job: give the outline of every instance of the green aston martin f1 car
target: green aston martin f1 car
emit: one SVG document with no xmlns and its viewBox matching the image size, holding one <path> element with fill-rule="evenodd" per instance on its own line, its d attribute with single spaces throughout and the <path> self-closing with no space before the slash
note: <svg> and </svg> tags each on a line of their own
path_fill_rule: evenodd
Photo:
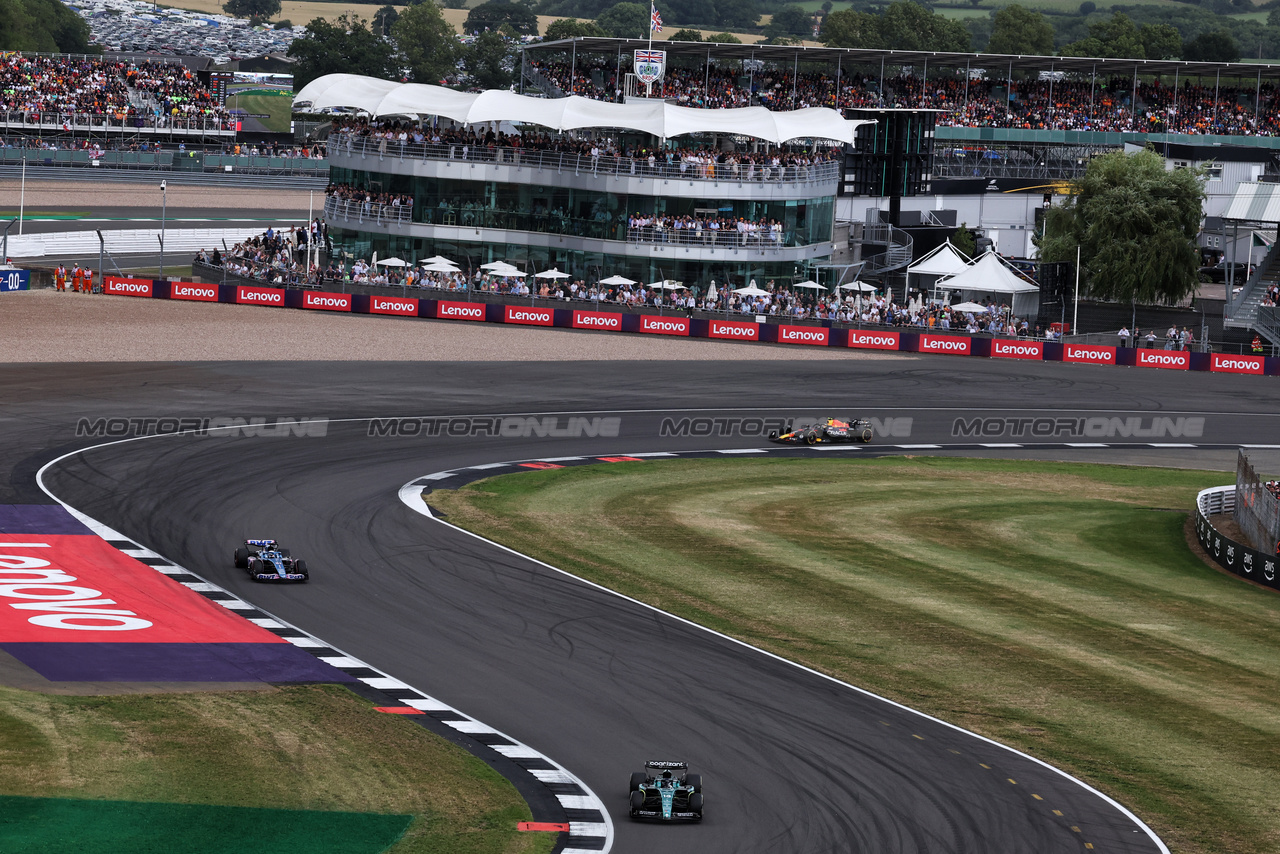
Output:
<svg viewBox="0 0 1280 854">
<path fill-rule="evenodd" d="M 700 821 L 703 816 L 703 797 L 701 775 L 689 774 L 687 762 L 651 761 L 645 764 L 645 770 L 631 774 L 630 787 L 630 816 L 634 819 L 646 819 L 662 821 Z"/>
</svg>

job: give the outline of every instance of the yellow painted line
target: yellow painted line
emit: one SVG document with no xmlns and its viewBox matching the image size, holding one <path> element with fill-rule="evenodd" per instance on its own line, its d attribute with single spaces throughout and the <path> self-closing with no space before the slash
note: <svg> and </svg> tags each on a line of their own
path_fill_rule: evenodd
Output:
<svg viewBox="0 0 1280 854">
<path fill-rule="evenodd" d="M 960 751 L 953 749 L 949 749 L 949 752 L 956 755 L 962 755 Z"/>
<path fill-rule="evenodd" d="M 1032 793 L 1032 797 L 1035 799 L 1041 801 L 1043 800 L 1043 798 L 1037 794 Z"/>
<path fill-rule="evenodd" d="M 1079 833 L 1081 832 L 1079 827 L 1077 826 L 1072 826 L 1071 829 L 1074 832 Z"/>
<path fill-rule="evenodd" d="M 1060 817 L 1064 815 L 1063 814 L 1060 810 L 1054 810 L 1052 811 L 1055 815 Z"/>
<path fill-rule="evenodd" d="M 1007 778 L 1008 782 L 1009 782 L 1014 785 L 1017 785 L 1016 781 L 1012 778 Z"/>
<path fill-rule="evenodd" d="M 924 740 L 922 736 L 920 736 L 917 734 L 913 734 L 913 737 L 919 740 Z"/>
<path fill-rule="evenodd" d="M 887 722 L 882 720 L 878 722 L 887 727 L 892 725 Z"/>
<path fill-rule="evenodd" d="M 990 770 L 990 766 L 985 764 L 986 763 L 979 763 L 980 766 L 985 769 Z"/>
<path fill-rule="evenodd" d="M 1094 847 L 1092 843 L 1085 843 L 1085 848 L 1088 849 L 1092 850 Z"/>
</svg>

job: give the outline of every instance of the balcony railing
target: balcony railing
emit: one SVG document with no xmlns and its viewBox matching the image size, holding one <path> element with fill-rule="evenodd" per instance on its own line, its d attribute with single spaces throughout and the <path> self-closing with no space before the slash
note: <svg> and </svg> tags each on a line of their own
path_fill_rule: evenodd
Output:
<svg viewBox="0 0 1280 854">
<path fill-rule="evenodd" d="M 236 119 L 211 116 L 169 116 L 137 115 L 121 117 L 105 114 L 46 112 L 0 112 L 0 128 L 28 132 L 55 133 L 137 133 L 145 131 L 149 134 L 195 134 L 234 137 L 236 132 Z"/>
<path fill-rule="evenodd" d="M 776 250 L 797 245 L 787 232 L 774 232 L 764 229 L 758 231 L 716 230 L 705 229 L 699 230 L 644 227 L 627 229 L 627 242 L 635 244 L 719 248 L 743 248 L 759 250 Z"/>
<path fill-rule="evenodd" d="M 377 203 L 345 200 L 330 196 L 325 202 L 324 210 L 327 220 L 342 219 L 362 224 L 366 223 L 400 225 L 406 225 L 412 222 L 412 206 L 397 206 Z"/>
<path fill-rule="evenodd" d="M 802 184 L 835 182 L 839 176 L 839 164 L 834 159 L 806 165 L 769 166 L 750 163 L 704 165 L 679 161 L 672 163 L 609 155 L 592 156 L 577 153 L 456 144 L 421 144 L 347 135 L 330 135 L 328 142 L 329 156 L 358 155 L 386 160 L 411 160 L 418 159 L 478 163 L 546 169 L 575 174 L 767 184 Z"/>
</svg>

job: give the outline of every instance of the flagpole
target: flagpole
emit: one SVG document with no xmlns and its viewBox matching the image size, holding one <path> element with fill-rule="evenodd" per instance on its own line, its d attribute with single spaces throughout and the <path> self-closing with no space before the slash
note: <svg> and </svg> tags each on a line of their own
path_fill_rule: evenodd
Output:
<svg viewBox="0 0 1280 854">
<path fill-rule="evenodd" d="M 656 13 L 656 5 L 651 1 L 651 13 L 648 30 L 648 49 L 652 51 L 652 40 L 654 28 L 653 23 L 654 16 Z"/>
</svg>

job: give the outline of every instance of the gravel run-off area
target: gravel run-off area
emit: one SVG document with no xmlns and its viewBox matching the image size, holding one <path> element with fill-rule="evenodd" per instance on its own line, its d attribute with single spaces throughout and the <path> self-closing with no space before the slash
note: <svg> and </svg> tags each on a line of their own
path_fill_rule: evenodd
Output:
<svg viewBox="0 0 1280 854">
<path fill-rule="evenodd" d="M 902 354 L 827 348 L 730 342 L 662 336 L 524 327 L 462 321 L 447 321 L 82 294 L 39 289 L 0 295 L 0 360 L 7 362 L 266 361 L 324 360 L 347 361 L 430 361 L 721 360 L 910 359 Z"/>
</svg>

